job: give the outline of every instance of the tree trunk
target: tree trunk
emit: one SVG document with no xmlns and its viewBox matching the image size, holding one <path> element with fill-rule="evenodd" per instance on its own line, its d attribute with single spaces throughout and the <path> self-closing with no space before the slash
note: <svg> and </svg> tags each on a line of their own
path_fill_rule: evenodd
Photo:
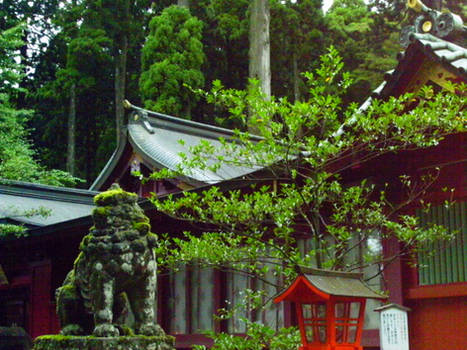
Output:
<svg viewBox="0 0 467 350">
<path fill-rule="evenodd" d="M 68 120 L 68 133 L 67 148 L 66 169 L 71 175 L 75 175 L 75 162 L 76 158 L 75 156 L 76 134 L 76 85 L 73 83 L 70 89 L 70 100 Z"/>
<path fill-rule="evenodd" d="M 190 8 L 190 1 L 188 0 L 177 0 L 177 5 L 181 7 L 184 7 L 188 9 Z"/>
<path fill-rule="evenodd" d="M 250 19 L 250 29 L 249 36 L 250 40 L 249 57 L 249 76 L 260 81 L 261 88 L 266 97 L 271 97 L 271 81 L 270 58 L 270 46 L 269 27 L 270 17 L 269 0 L 252 0 Z"/>
<path fill-rule="evenodd" d="M 297 55 L 295 51 L 292 56 L 293 64 L 293 81 L 294 97 L 294 101 L 300 101 L 301 98 L 300 93 L 300 87 L 299 89 L 300 84 L 300 80 L 298 66 L 298 64 Z"/>
<path fill-rule="evenodd" d="M 124 35 L 121 40 L 121 46 L 119 52 L 116 57 L 115 72 L 115 80 L 114 84 L 115 92 L 115 102 L 116 124 L 117 144 L 119 143 L 123 132 L 124 112 L 124 105 L 126 78 L 126 69 L 128 49 L 128 39 L 127 35 Z"/>
</svg>

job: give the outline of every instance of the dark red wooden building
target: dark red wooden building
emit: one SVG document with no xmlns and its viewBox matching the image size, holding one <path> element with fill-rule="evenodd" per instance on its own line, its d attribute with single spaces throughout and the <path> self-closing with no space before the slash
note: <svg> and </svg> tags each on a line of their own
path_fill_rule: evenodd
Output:
<svg viewBox="0 0 467 350">
<path fill-rule="evenodd" d="M 203 140 L 209 140 L 215 144 L 220 137 L 228 138 L 233 131 L 134 108 L 121 142 L 106 166 L 88 191 L 65 189 L 22 183 L 12 183 L 0 186 L 0 201 L 9 200 L 23 209 L 39 205 L 52 208 L 52 216 L 46 219 L 19 218 L 8 212 L 0 213 L 1 221 L 22 221 L 29 226 L 29 237 L 0 240 L 0 326 L 21 325 L 32 336 L 57 332 L 59 327 L 55 313 L 54 291 L 62 282 L 77 254 L 79 242 L 91 225 L 92 196 L 118 181 L 124 189 L 136 192 L 142 197 L 141 204 L 152 221 L 153 231 L 177 234 L 185 229 L 186 225 L 163 216 L 155 211 L 144 197 L 153 192 L 159 195 L 197 189 L 215 184 L 225 189 L 248 185 L 248 175 L 261 169 L 224 166 L 218 172 L 200 171 L 179 179 L 150 182 L 142 185 L 130 173 L 137 170 L 146 175 L 155 169 L 175 169 L 182 160 L 178 154 Z M 398 259 L 385 268 L 384 277 L 376 282 L 375 288 L 383 287 L 389 291 L 389 301 L 412 308 L 409 315 L 411 350 L 438 349 L 466 349 L 467 344 L 463 330 L 467 316 L 467 276 L 466 134 L 450 135 L 437 146 L 424 150 L 384 156 L 367 166 L 355 167 L 344 175 L 351 181 L 367 178 L 380 183 L 394 182 L 402 173 L 416 177 L 431 169 L 440 168 L 439 178 L 423 199 L 432 203 L 431 209 L 426 213 L 413 204 L 405 210 L 419 216 L 424 223 L 433 222 L 445 225 L 456 234 L 456 240 L 433 247 L 433 256 L 418 256 L 419 268 L 413 268 L 409 261 Z M 212 270 L 191 269 L 160 276 L 159 291 L 159 321 L 167 332 L 176 336 L 179 350 L 196 343 L 210 344 L 200 332 L 203 328 L 239 333 L 245 332 L 245 326 L 238 317 L 221 324 L 211 317 L 215 310 L 225 305 L 225 300 L 235 303 L 242 290 L 251 286 L 251 282 L 244 277 Z M 467 82 L 467 51 L 463 46 L 427 33 L 411 34 L 406 50 L 400 55 L 397 67 L 385 77 L 386 82 L 377 89 L 372 97 L 384 99 L 408 91 L 414 91 L 427 84 L 439 89 L 449 87 L 449 82 Z M 256 315 L 257 320 L 277 328 L 295 323 L 291 305 L 270 306 L 262 315 Z M 378 315 L 371 310 L 379 306 L 378 302 L 369 302 L 361 344 L 367 349 L 378 348 Z M 383 252 L 389 255 L 400 250 L 398 241 L 382 241 Z M 309 242 L 305 239 L 298 241 L 302 249 L 307 249 Z M 449 209 L 444 206 L 445 199 L 454 203 Z M 268 288 L 257 282 L 257 288 Z M 458 117 L 466 119 L 465 113 Z"/>
</svg>

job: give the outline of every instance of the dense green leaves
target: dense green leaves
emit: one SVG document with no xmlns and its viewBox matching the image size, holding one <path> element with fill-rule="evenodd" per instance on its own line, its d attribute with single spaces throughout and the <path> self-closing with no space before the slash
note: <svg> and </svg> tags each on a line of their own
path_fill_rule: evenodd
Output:
<svg viewBox="0 0 467 350">
<path fill-rule="evenodd" d="M 283 328 L 278 332 L 266 326 L 245 319 L 243 320 L 247 325 L 247 329 L 245 337 L 240 337 L 225 333 L 217 334 L 213 332 L 207 333 L 208 336 L 214 339 L 214 346 L 210 349 L 219 350 L 261 350 L 266 348 L 272 350 L 287 350 L 296 348 L 301 344 L 299 332 L 296 328 Z M 208 349 L 204 346 L 196 346 L 192 349 L 203 350 Z"/>
<path fill-rule="evenodd" d="M 196 103 L 197 99 L 190 88 L 199 88 L 204 86 L 204 78 L 201 68 L 205 58 L 201 41 L 202 27 L 202 22 L 195 17 L 191 16 L 188 9 L 177 6 L 171 6 L 163 11 L 161 15 L 153 18 L 149 24 L 150 32 L 142 52 L 142 72 L 140 80 L 140 89 L 145 107 L 154 111 L 191 118 L 191 110 Z"/>
<path fill-rule="evenodd" d="M 309 100 L 290 102 L 286 98 L 265 100 L 256 85 L 247 93 L 224 89 L 218 82 L 208 99 L 224 106 L 238 118 L 245 120 L 250 115 L 261 138 L 253 138 L 247 133 L 237 131 L 233 142 L 222 141 L 223 147 L 217 148 L 206 142 L 192 148 L 193 157 L 177 171 L 183 173 L 194 168 L 216 170 L 207 160 L 262 169 L 261 175 L 249 177 L 254 185 L 249 189 L 223 192 L 215 186 L 201 192 L 187 192 L 179 198 L 152 199 L 157 209 L 179 219 L 206 224 L 210 227 L 201 237 L 186 232 L 184 239 L 164 240 L 159 252 L 160 265 L 174 268 L 193 262 L 236 270 L 266 280 L 271 272 L 290 280 L 305 266 L 314 266 L 351 271 L 369 265 L 383 263 L 377 243 L 358 260 L 348 258 L 369 241 L 377 242 L 383 237 L 396 237 L 405 244 L 406 252 L 420 246 L 422 242 L 448 237 L 438 226 L 423 230 L 416 220 L 407 216 L 398 216 L 398 210 L 407 203 L 416 199 L 431 183 L 435 174 L 412 182 L 405 177 L 387 184 L 383 182 L 351 184 L 346 183 L 344 177 L 346 170 L 357 164 L 361 166 L 375 158 L 398 151 L 436 145 L 445 134 L 465 130 L 465 96 L 452 94 L 435 95 L 426 87 L 418 95 L 408 94 L 385 101 L 374 101 L 367 109 L 341 108 L 342 100 L 336 92 L 344 93 L 350 82 L 345 74 L 339 72 L 343 64 L 333 48 L 322 59 L 322 64 L 313 74 L 309 73 Z M 392 203 L 387 196 L 393 188 L 406 188 L 407 197 L 399 203 Z M 298 238 L 312 240 L 314 249 L 301 252 L 297 244 Z"/>
<path fill-rule="evenodd" d="M 19 85 L 24 75 L 22 67 L 19 63 L 17 48 L 24 44 L 21 39 L 23 31 L 23 26 L 15 26 L 0 33 L 0 80 L 2 84 L 0 88 L 0 177 L 2 181 L 11 180 L 28 181 L 59 186 L 76 184 L 77 179 L 64 172 L 57 170 L 48 170 L 36 161 L 36 154 L 29 140 L 29 134 L 26 123 L 32 111 L 17 108 L 14 101 L 18 93 L 25 91 Z M 18 237 L 24 235 L 25 230 L 22 226 L 7 224 L 0 224 L 0 238 L 13 234 Z M 15 213 L 20 216 L 46 215 L 42 209 L 27 212 Z"/>
<path fill-rule="evenodd" d="M 394 15 L 402 13 L 390 8 L 397 5 L 394 3 L 388 4 L 377 1 L 371 3 L 367 6 L 363 0 L 336 0 L 325 17 L 330 33 L 328 39 L 338 50 L 341 54 L 345 63 L 345 68 L 352 73 L 355 79 L 355 84 L 349 93 L 352 101 L 362 101 L 374 89 L 381 83 L 384 73 L 394 67 L 396 63 L 396 55 L 399 51 L 398 39 L 399 35 L 400 19 Z"/>
<path fill-rule="evenodd" d="M 0 89 L 0 178 L 15 180 L 30 181 L 56 185 L 70 185 L 74 184 L 76 179 L 63 172 L 56 170 L 47 170 L 36 161 L 35 157 L 35 153 L 28 139 L 29 133 L 26 127 L 26 123 L 32 112 L 24 109 L 17 109 L 14 99 L 18 92 L 24 91 L 19 85 L 23 76 L 23 72 L 21 64 L 16 63 L 18 54 L 17 48 L 23 44 L 21 38 L 23 27 L 17 26 L 0 33 L 0 79 L 3 83 Z"/>
</svg>

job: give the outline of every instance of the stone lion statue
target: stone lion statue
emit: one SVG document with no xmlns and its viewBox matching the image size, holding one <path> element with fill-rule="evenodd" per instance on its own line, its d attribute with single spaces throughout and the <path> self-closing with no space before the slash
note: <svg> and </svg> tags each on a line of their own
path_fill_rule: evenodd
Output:
<svg viewBox="0 0 467 350">
<path fill-rule="evenodd" d="M 148 335 L 164 335 L 163 331 L 155 322 L 154 308 L 156 295 L 156 262 L 153 248 L 156 244 L 156 236 L 150 232 L 149 220 L 137 203 L 137 196 L 122 190 L 119 186 L 114 184 L 109 190 L 98 195 L 94 199 L 96 207 L 93 212 L 94 225 L 81 242 L 79 255 L 61 287 L 56 290 L 57 311 L 62 327 L 62 334 L 71 335 L 83 335 L 92 334 L 101 337 L 138 334 Z M 131 312 L 132 317 L 129 327 L 127 316 Z"/>
</svg>

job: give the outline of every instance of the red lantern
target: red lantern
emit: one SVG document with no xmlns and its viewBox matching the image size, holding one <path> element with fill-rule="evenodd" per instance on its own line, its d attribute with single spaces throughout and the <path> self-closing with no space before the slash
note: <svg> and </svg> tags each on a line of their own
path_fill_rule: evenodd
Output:
<svg viewBox="0 0 467 350">
<path fill-rule="evenodd" d="M 373 291 L 362 281 L 362 273 L 350 273 L 312 269 L 307 269 L 307 274 L 301 275 L 287 289 L 273 300 L 277 303 L 285 300 L 295 302 L 302 342 L 301 350 L 362 350 L 361 341 L 366 299 L 387 299 Z"/>
</svg>

